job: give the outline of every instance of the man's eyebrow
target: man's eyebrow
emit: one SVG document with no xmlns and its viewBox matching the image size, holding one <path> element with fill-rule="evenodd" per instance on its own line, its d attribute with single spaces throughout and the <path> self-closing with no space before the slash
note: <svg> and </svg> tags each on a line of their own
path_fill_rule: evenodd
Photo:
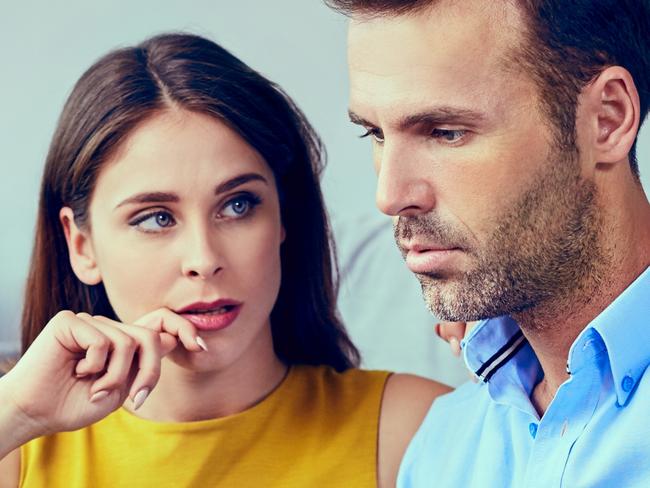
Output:
<svg viewBox="0 0 650 488">
<path fill-rule="evenodd" d="M 486 119 L 486 115 L 481 112 L 473 110 L 451 107 L 440 107 L 428 110 L 406 116 L 398 120 L 396 125 L 401 131 L 418 125 L 426 124 L 430 125 L 441 124 L 478 124 Z M 348 114 L 351 122 L 355 124 L 367 127 L 375 127 L 376 125 L 365 119 L 349 109 Z"/>
<path fill-rule="evenodd" d="M 482 112 L 466 109 L 451 107 L 439 107 L 431 110 L 427 110 L 401 118 L 397 123 L 397 127 L 403 130 L 416 126 L 425 124 L 429 125 L 446 124 L 456 124 L 475 125 L 485 120 L 487 116 Z"/>
<path fill-rule="evenodd" d="M 349 110 L 348 113 L 349 118 L 352 123 L 358 125 L 369 127 L 374 127 L 375 125 L 368 121 L 364 119 L 351 110 Z"/>
<path fill-rule="evenodd" d="M 163 192 L 144 192 L 132 196 L 122 201 L 115 207 L 116 209 L 125 205 L 133 204 L 154 203 L 175 203 L 181 200 L 179 196 L 173 193 Z M 230 179 L 218 185 L 215 190 L 215 195 L 229 191 L 251 181 L 261 181 L 268 185 L 267 179 L 258 173 L 246 173 Z"/>
</svg>

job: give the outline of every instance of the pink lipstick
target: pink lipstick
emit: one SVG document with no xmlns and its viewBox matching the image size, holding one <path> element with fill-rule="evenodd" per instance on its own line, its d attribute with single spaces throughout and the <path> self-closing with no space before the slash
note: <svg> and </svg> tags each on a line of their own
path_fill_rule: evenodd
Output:
<svg viewBox="0 0 650 488">
<path fill-rule="evenodd" d="M 200 302 L 194 303 L 176 311 L 176 313 L 182 316 L 193 324 L 197 329 L 213 331 L 224 329 L 233 323 L 239 315 L 242 307 L 242 303 L 229 299 L 221 299 L 213 302 Z"/>
</svg>

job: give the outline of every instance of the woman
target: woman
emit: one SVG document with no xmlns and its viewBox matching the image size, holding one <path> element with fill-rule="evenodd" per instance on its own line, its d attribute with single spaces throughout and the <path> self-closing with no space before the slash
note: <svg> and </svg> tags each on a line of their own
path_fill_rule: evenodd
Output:
<svg viewBox="0 0 650 488">
<path fill-rule="evenodd" d="M 432 400 L 449 389 L 441 385 L 406 375 L 358 371 L 358 354 L 337 318 L 329 230 L 318 182 L 321 165 L 321 143 L 302 115 L 281 90 L 215 44 L 197 36 L 174 34 L 155 37 L 136 47 L 111 52 L 83 74 L 67 102 L 52 142 L 43 178 L 36 237 L 23 316 L 23 358 L 0 382 L 0 486 L 323 486 L 393 486 L 401 456 Z"/>
</svg>

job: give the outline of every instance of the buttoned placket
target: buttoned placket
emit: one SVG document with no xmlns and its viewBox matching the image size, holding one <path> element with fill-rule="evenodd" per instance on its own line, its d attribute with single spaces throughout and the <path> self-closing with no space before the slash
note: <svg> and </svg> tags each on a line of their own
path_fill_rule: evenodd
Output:
<svg viewBox="0 0 650 488">
<path fill-rule="evenodd" d="M 527 427 L 533 439 L 525 479 L 525 487 L 536 488 L 561 487 L 563 475 L 568 462 L 571 449 L 593 416 L 599 398 L 601 374 L 598 364 L 598 356 L 605 354 L 604 347 L 589 335 L 577 345 L 577 352 L 574 356 L 575 361 L 570 361 L 568 367 L 571 377 L 561 385 L 540 421 L 534 418 Z M 572 366 L 576 371 L 571 371 Z"/>
</svg>

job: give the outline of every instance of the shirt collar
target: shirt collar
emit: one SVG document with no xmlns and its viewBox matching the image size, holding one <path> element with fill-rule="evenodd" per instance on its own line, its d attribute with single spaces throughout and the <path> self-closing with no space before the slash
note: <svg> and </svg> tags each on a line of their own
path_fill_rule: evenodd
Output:
<svg viewBox="0 0 650 488">
<path fill-rule="evenodd" d="M 626 405 L 650 362 L 650 266 L 627 287 L 625 291 L 620 295 L 600 314 L 590 323 L 587 329 L 592 329 L 597 332 L 606 347 L 619 405 Z M 581 349 L 580 336 L 573 345 L 569 354 L 569 368 L 571 368 L 574 355 Z"/>
<path fill-rule="evenodd" d="M 625 406 L 650 361 L 650 268 L 647 268 L 636 280 L 587 326 L 572 345 L 567 366 L 569 370 L 581 364 L 581 352 L 586 350 L 589 342 L 597 335 L 603 342 L 608 354 L 619 404 Z M 488 382 L 496 372 L 527 346 L 527 342 L 514 319 L 506 316 L 481 321 L 462 342 L 465 361 L 468 367 L 483 381 Z"/>
<path fill-rule="evenodd" d="M 506 363 L 515 355 L 526 341 L 516 322 L 508 316 L 503 316 L 480 322 L 462 342 L 465 360 L 468 367 L 482 381 L 486 382 Z"/>
</svg>

